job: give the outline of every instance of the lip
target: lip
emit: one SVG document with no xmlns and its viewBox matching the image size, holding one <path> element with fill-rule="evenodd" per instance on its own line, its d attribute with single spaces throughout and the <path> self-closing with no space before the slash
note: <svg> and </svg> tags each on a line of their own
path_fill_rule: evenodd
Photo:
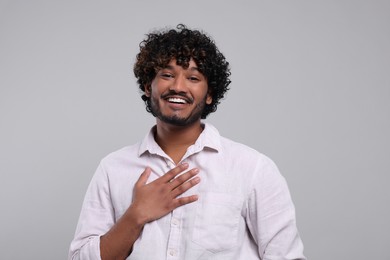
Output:
<svg viewBox="0 0 390 260">
<path fill-rule="evenodd" d="M 162 98 L 167 102 L 171 104 L 180 105 L 185 105 L 192 104 L 193 101 L 187 97 L 186 96 L 178 95 L 169 95 Z M 186 102 L 184 103 L 177 103 L 169 101 L 171 99 L 178 99 L 183 100 Z"/>
<path fill-rule="evenodd" d="M 189 104 L 186 100 L 186 103 L 177 103 L 171 102 L 170 103 L 169 98 L 165 99 L 164 100 L 169 108 L 173 110 L 180 110 L 184 109 L 189 106 Z M 181 99 L 183 99 L 182 97 Z"/>
<path fill-rule="evenodd" d="M 187 101 L 182 98 L 168 98 L 168 102 L 183 104 L 187 103 Z"/>
</svg>

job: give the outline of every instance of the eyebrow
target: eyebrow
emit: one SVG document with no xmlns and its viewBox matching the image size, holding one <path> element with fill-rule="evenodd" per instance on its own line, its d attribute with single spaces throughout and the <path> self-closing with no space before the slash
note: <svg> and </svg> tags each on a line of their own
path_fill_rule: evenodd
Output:
<svg viewBox="0 0 390 260">
<path fill-rule="evenodd" d="M 198 68 L 199 67 L 188 67 L 190 68 L 186 68 L 192 71 L 195 71 L 200 72 Z M 174 67 L 172 65 L 169 65 L 165 66 L 166 67 L 162 69 L 165 69 L 174 70 Z"/>
</svg>

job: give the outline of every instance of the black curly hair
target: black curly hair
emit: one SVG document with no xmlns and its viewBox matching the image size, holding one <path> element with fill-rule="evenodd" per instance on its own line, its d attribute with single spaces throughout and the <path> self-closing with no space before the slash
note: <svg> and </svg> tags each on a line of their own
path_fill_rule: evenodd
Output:
<svg viewBox="0 0 390 260">
<path fill-rule="evenodd" d="M 140 44 L 140 53 L 136 55 L 136 60 L 133 71 L 140 89 L 144 94 L 146 86 L 150 86 L 158 71 L 166 67 L 172 59 L 176 59 L 177 64 L 186 69 L 189 65 L 190 59 L 193 59 L 201 73 L 206 77 L 208 84 L 208 88 L 212 97 L 212 103 L 206 105 L 200 118 L 205 119 L 210 113 L 215 112 L 220 101 L 224 96 L 231 82 L 229 76 L 231 75 L 229 65 L 224 56 L 218 49 L 212 39 L 203 32 L 189 29 L 184 24 L 178 24 L 175 29 L 168 29 L 147 34 L 145 39 Z M 147 111 L 151 112 L 150 98 L 143 94 L 142 98 L 145 102 Z"/>
</svg>

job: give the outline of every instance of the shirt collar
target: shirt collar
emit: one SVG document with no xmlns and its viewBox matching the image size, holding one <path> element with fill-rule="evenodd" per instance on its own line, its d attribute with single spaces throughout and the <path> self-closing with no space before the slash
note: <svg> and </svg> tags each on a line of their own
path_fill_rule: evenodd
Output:
<svg viewBox="0 0 390 260">
<path fill-rule="evenodd" d="M 198 138 L 194 145 L 190 146 L 188 152 L 195 153 L 200 151 L 206 148 L 219 152 L 221 148 L 221 144 L 220 135 L 217 129 L 212 125 L 208 123 L 202 123 L 204 129 Z M 156 125 L 150 129 L 149 133 L 145 136 L 140 145 L 138 153 L 139 157 L 147 151 L 151 154 L 156 154 L 161 155 L 165 154 L 159 145 L 155 142 L 154 136 L 156 129 Z"/>
</svg>

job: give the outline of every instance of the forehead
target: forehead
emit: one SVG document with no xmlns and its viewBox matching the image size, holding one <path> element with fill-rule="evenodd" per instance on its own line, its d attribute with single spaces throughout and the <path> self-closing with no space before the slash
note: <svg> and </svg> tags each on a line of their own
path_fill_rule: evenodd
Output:
<svg viewBox="0 0 390 260">
<path fill-rule="evenodd" d="M 186 69 L 184 66 L 180 65 L 177 64 L 177 60 L 174 58 L 170 60 L 170 62 L 162 69 L 169 69 L 174 70 L 178 69 L 181 70 L 196 71 L 200 72 L 196 63 L 193 59 L 190 59 L 189 64 L 188 62 L 188 66 Z"/>
</svg>

